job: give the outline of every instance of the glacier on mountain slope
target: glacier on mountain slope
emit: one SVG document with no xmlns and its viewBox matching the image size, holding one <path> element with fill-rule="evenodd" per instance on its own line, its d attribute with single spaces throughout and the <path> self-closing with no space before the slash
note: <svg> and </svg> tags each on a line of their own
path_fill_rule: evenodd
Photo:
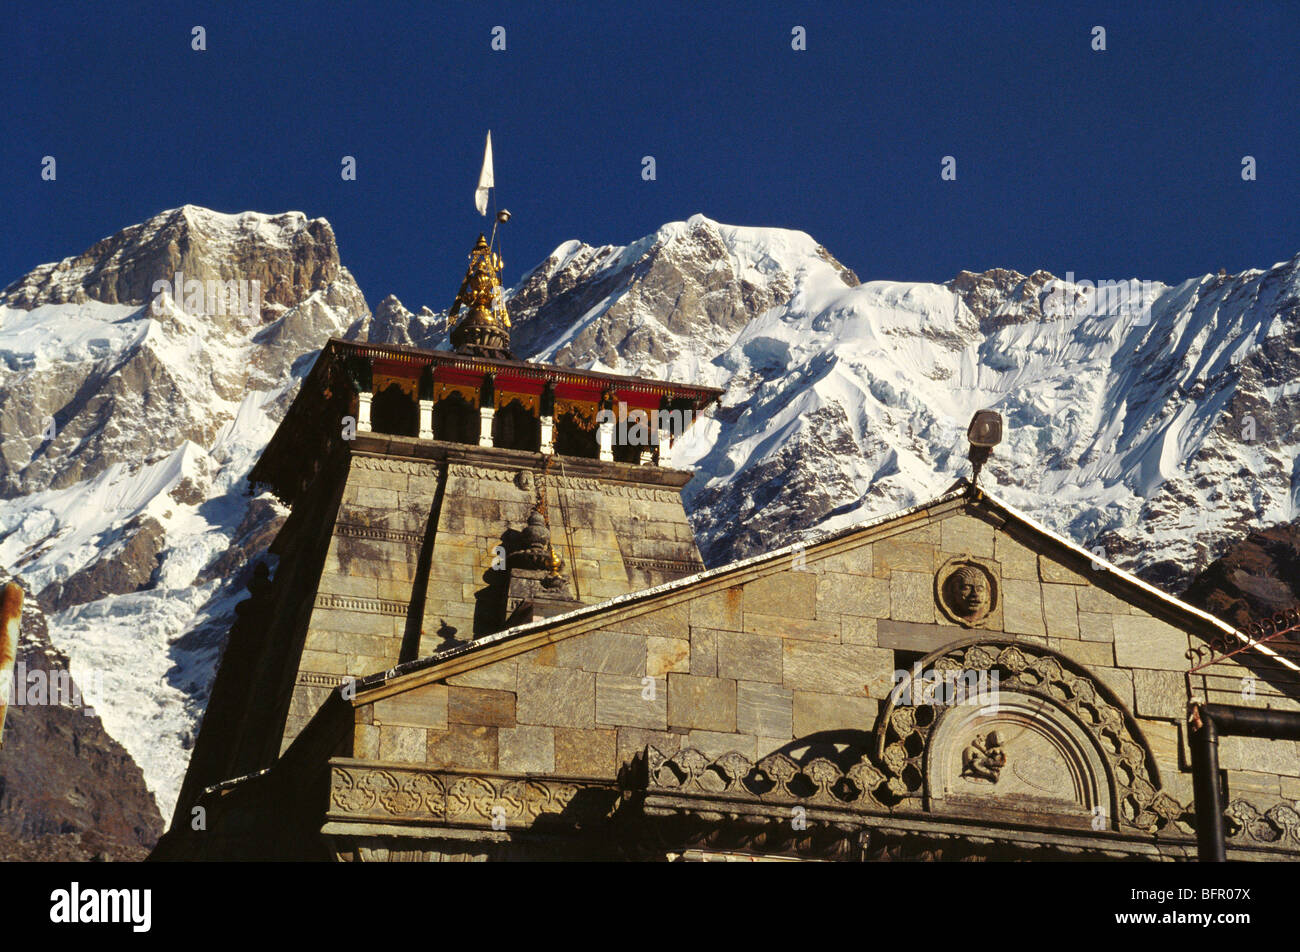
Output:
<svg viewBox="0 0 1300 952">
<path fill-rule="evenodd" d="M 87 467 L 96 474 L 73 484 L 10 497 L 0 504 L 0 562 L 38 591 L 120 551 L 125 531 L 146 516 L 159 522 L 167 540 L 156 573 L 144 590 L 106 596 L 50 615 L 50 637 L 69 656 L 72 675 L 79 683 L 99 686 L 94 703 L 107 729 L 138 762 L 165 818 L 173 808 L 234 606 L 247 593 L 231 578 L 202 575 L 230 546 L 249 508 L 247 476 L 312 362 L 312 351 L 330 335 L 344 336 L 358 324 L 358 315 L 338 306 L 338 293 L 316 290 L 291 306 L 269 302 L 262 315 L 228 314 L 219 319 L 187 313 L 165 294 L 156 303 L 109 304 L 85 298 L 27 308 L 0 306 L 0 388 L 42 390 L 48 404 L 64 405 L 68 380 L 75 392 L 131 363 L 144 364 L 142 387 L 167 386 L 166 413 L 145 405 L 147 400 L 118 402 L 93 431 L 115 460 Z M 55 416 L 10 412 L 5 426 L 6 458 L 15 469 L 52 452 L 46 429 Z M 219 230 L 231 226 L 275 243 L 284 229 L 268 227 L 269 215 L 224 216 L 190 208 L 183 211 L 190 229 L 198 225 L 217 248 L 230 246 Z M 40 279 L 43 286 L 56 284 L 56 295 L 73 297 L 64 268 Z M 87 444 L 83 438 L 64 454 L 74 455 Z M 203 446 L 186 436 L 191 432 L 206 435 Z M 289 224 L 306 227 L 305 215 Z"/>
<path fill-rule="evenodd" d="M 860 285 L 809 236 L 797 231 L 726 226 L 697 215 L 624 248 L 564 244 L 511 290 L 512 300 L 525 302 L 517 326 L 557 308 L 545 289 L 583 282 L 601 290 L 537 352 L 545 360 L 728 387 L 715 416 L 674 448 L 673 463 L 698 468 L 685 495 L 710 564 L 783 544 L 812 524 L 836 526 L 920 502 L 968 471 L 964 430 L 974 410 L 992 406 L 1006 417 L 1006 436 L 984 473 L 1011 502 L 1079 541 L 1100 540 L 1111 557 L 1171 585 L 1207 563 L 1215 538 L 1295 517 L 1298 496 L 1290 478 L 1298 438 L 1289 421 L 1296 419 L 1297 336 L 1300 311 L 1300 258 L 1234 276 L 1208 275 L 1173 286 L 1136 281 L 1137 299 L 1091 298 L 1101 305 L 1093 314 L 1081 286 L 1058 282 L 1045 272 L 966 274 L 946 285 L 878 281 Z M 717 250 L 709 271 L 768 290 L 773 303 L 741 326 L 709 321 L 673 323 L 643 304 L 657 268 L 675 276 L 703 248 Z M 615 359 L 591 356 L 611 339 L 634 344 L 642 327 L 654 328 L 656 354 L 625 345 Z M 1084 306 L 1044 308 L 1054 290 Z M 711 294 L 703 273 L 699 301 Z"/>
</svg>

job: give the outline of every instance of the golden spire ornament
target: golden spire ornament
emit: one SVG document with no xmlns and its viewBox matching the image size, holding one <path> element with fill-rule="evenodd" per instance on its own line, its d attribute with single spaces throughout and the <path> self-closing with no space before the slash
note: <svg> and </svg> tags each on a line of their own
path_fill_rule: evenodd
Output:
<svg viewBox="0 0 1300 952">
<path fill-rule="evenodd" d="M 509 350 L 509 330 L 511 326 L 499 274 L 504 264 L 499 253 L 490 246 L 485 236 L 481 234 L 470 254 L 470 263 L 464 280 L 448 314 L 448 321 L 453 322 L 464 310 L 464 315 L 455 323 L 451 332 L 451 343 L 456 352 L 487 357 L 511 357 Z M 499 223 L 508 220 L 509 213 L 503 210 L 497 216 Z"/>
</svg>

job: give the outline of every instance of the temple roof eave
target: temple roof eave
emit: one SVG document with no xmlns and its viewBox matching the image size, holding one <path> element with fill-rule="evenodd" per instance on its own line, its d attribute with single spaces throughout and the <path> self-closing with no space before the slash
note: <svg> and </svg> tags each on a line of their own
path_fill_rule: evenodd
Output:
<svg viewBox="0 0 1300 952">
<path fill-rule="evenodd" d="M 700 385 L 691 385 L 591 370 L 582 370 L 553 364 L 511 359 L 482 357 L 449 351 L 431 350 L 404 345 L 353 342 L 331 337 L 323 349 L 323 356 L 343 353 L 411 362 L 420 366 L 445 366 L 474 371 L 493 372 L 508 371 L 519 376 L 561 382 L 601 382 L 617 388 L 693 398 L 698 413 L 725 393 L 725 389 Z"/>
</svg>

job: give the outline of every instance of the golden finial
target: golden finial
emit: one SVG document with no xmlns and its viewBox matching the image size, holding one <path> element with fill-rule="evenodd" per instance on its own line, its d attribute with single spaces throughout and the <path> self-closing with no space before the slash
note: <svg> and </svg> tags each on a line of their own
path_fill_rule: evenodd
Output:
<svg viewBox="0 0 1300 952">
<path fill-rule="evenodd" d="M 465 308 L 465 314 L 451 331 L 451 343 L 456 351 L 486 356 L 508 356 L 510 321 L 506 310 L 504 291 L 500 282 L 500 275 L 503 265 L 500 255 L 492 249 L 484 235 L 480 235 L 470 254 L 470 263 L 464 280 L 448 315 L 449 323 Z"/>
</svg>

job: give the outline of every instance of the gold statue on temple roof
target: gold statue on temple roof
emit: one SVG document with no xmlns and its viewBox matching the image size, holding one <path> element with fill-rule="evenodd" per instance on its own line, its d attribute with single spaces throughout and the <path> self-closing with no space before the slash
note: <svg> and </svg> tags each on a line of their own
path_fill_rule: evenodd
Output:
<svg viewBox="0 0 1300 952">
<path fill-rule="evenodd" d="M 463 305 L 470 310 L 465 320 L 473 319 L 485 323 L 495 323 L 506 328 L 511 327 L 504 301 L 504 292 L 501 286 L 499 275 L 503 267 L 503 261 L 498 253 L 489 248 L 485 236 L 481 234 L 470 254 L 470 264 L 465 278 L 449 313 L 449 317 L 455 318 Z"/>
<path fill-rule="evenodd" d="M 470 263 L 465 277 L 448 314 L 448 321 L 453 324 L 451 343 L 458 352 L 478 354 L 482 356 L 508 356 L 510 322 L 505 303 L 505 294 L 500 282 L 503 260 L 481 233 L 470 255 Z M 502 212 L 499 216 L 508 216 L 508 212 Z"/>
</svg>

